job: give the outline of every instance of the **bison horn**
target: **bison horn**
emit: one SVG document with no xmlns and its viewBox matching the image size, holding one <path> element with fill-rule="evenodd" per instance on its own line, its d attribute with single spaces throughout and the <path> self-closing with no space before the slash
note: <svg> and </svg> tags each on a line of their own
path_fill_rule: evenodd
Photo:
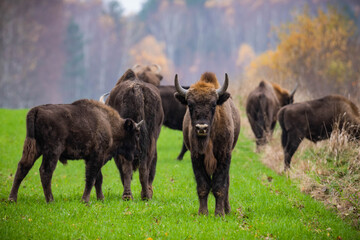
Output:
<svg viewBox="0 0 360 240">
<path fill-rule="evenodd" d="M 136 68 L 137 69 L 138 68 L 142 66 L 140 64 L 136 64 L 131 68 L 134 72 Z"/>
<path fill-rule="evenodd" d="M 174 79 L 175 83 L 175 86 L 176 90 L 181 96 L 186 97 L 186 95 L 188 91 L 188 90 L 185 89 L 180 86 L 178 79 L 178 75 L 176 73 L 175 77 L 175 81 Z"/>
<path fill-rule="evenodd" d="M 103 103 L 105 103 L 105 100 L 104 102 L 105 97 L 109 95 L 111 93 L 109 92 L 104 94 L 100 97 L 99 101 Z"/>
<path fill-rule="evenodd" d="M 154 64 L 151 66 L 155 66 L 157 69 L 157 73 L 160 73 L 162 69 L 158 64 Z"/>
<path fill-rule="evenodd" d="M 135 124 L 136 128 L 139 129 L 144 122 L 144 120 L 139 121 L 141 122 Z"/>
<path fill-rule="evenodd" d="M 295 93 L 299 85 L 298 82 L 292 91 L 290 95 L 290 96 L 294 96 Z"/>
<path fill-rule="evenodd" d="M 228 87 L 229 83 L 229 81 L 227 73 L 225 73 L 225 79 L 224 83 L 220 88 L 216 90 L 217 95 L 220 96 L 225 93 Z"/>
</svg>

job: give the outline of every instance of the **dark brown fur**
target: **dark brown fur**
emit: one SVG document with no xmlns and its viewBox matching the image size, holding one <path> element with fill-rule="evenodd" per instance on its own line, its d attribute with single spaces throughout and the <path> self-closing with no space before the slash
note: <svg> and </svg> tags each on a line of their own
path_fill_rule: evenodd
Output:
<svg viewBox="0 0 360 240">
<path fill-rule="evenodd" d="M 325 97 L 314 100 L 286 106 L 281 109 L 278 114 L 279 123 L 282 129 L 282 144 L 284 151 L 285 170 L 290 167 L 291 158 L 297 149 L 302 140 L 305 138 L 315 142 L 329 138 L 334 128 L 334 124 L 338 125 L 339 129 L 344 129 L 351 135 L 360 140 L 360 112 L 356 105 L 349 100 L 339 95 L 330 95 Z"/>
<path fill-rule="evenodd" d="M 239 113 L 230 97 L 230 94 L 226 92 L 218 96 L 215 90 L 220 87 L 216 77 L 213 73 L 204 73 L 196 84 L 191 85 L 185 97 L 176 92 L 175 96 L 180 102 L 187 105 L 187 110 L 184 117 L 183 128 L 184 141 L 191 154 L 193 169 L 197 185 L 197 190 L 200 203 L 199 214 L 208 214 L 207 199 L 211 189 L 216 199 L 215 215 L 223 215 L 230 212 L 229 195 L 229 173 L 231 158 L 231 153 L 234 148 L 237 141 L 240 130 L 240 118 Z M 206 136 L 200 135 L 197 128 L 199 126 L 208 125 L 208 131 Z"/>
<path fill-rule="evenodd" d="M 163 78 L 163 77 L 160 73 L 159 69 L 156 68 L 155 65 L 144 66 L 140 65 L 136 65 L 132 70 L 134 71 L 139 80 L 141 80 L 147 83 L 148 83 L 152 84 L 156 86 L 159 86 L 161 81 Z"/>
<path fill-rule="evenodd" d="M 258 87 L 251 92 L 247 98 L 246 109 L 247 116 L 250 123 L 252 129 L 256 138 L 257 151 L 259 151 L 259 147 L 267 143 L 271 137 L 275 127 L 277 119 L 277 114 L 280 108 L 284 106 L 293 102 L 293 96 L 286 90 L 282 88 L 277 84 L 265 81 L 261 81 Z"/>
<path fill-rule="evenodd" d="M 163 125 L 172 129 L 179 130 L 183 131 L 182 130 L 182 126 L 184 117 L 186 110 L 186 106 L 182 104 L 178 101 L 175 99 L 174 94 L 176 90 L 174 86 L 158 86 L 158 87 L 162 101 L 162 106 L 164 113 L 164 120 Z M 184 142 L 183 143 L 182 148 L 180 153 L 177 158 L 178 160 L 182 160 L 185 153 L 186 153 L 187 149 Z M 187 89 L 190 87 L 184 87 Z"/>
<path fill-rule="evenodd" d="M 74 160 L 77 159 L 85 159 L 86 165 L 86 185 L 82 199 L 86 202 L 89 202 L 90 192 L 95 183 L 96 192 L 99 200 L 104 198 L 101 190 L 102 180 L 101 167 L 112 157 L 119 154 L 132 158 L 134 154 L 139 132 L 136 128 L 135 122 L 129 119 L 122 119 L 116 111 L 110 107 L 96 101 L 83 99 L 70 104 L 53 104 L 38 106 L 31 109 L 27 116 L 27 135 L 24 144 L 22 157 L 18 165 L 9 199 L 13 201 L 17 201 L 17 195 L 20 184 L 39 157 L 43 154 L 43 160 L 40 169 L 40 174 L 46 201 L 53 201 L 53 195 L 51 189 L 51 179 L 58 160 L 65 164 L 68 159 Z"/>
<path fill-rule="evenodd" d="M 142 186 L 141 197 L 144 200 L 153 198 L 152 183 L 155 176 L 157 157 L 156 143 L 160 132 L 163 119 L 163 113 L 159 91 L 154 85 L 139 80 L 133 71 L 128 69 L 122 77 L 122 81 L 115 86 L 111 91 L 106 103 L 116 109 L 122 117 L 130 118 L 136 121 L 145 120 L 140 130 L 140 138 L 136 156 L 134 160 L 121 157 L 115 157 L 115 161 L 119 170 L 124 188 L 123 197 L 124 200 L 132 199 L 131 182 L 133 171 L 139 169 L 140 181 Z"/>
</svg>

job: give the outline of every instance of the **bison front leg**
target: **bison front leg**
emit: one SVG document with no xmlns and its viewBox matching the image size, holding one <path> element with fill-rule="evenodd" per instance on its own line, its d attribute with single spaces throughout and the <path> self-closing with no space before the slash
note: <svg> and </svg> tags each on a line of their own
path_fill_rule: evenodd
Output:
<svg viewBox="0 0 360 240">
<path fill-rule="evenodd" d="M 217 168 L 214 174 L 213 173 L 212 184 L 212 190 L 216 200 L 215 213 L 216 216 L 224 216 L 225 213 L 229 213 L 230 211 L 230 206 L 228 197 L 229 185 L 229 164 L 218 164 Z M 230 163 L 230 160 L 224 162 L 229 163 Z"/>
<path fill-rule="evenodd" d="M 204 157 L 203 155 L 199 157 L 196 157 L 192 156 L 192 163 L 196 181 L 197 183 L 197 190 L 199 201 L 200 206 L 199 207 L 198 214 L 201 214 L 208 215 L 208 196 L 210 191 L 211 185 L 211 180 L 205 169 L 204 162 Z"/>
<path fill-rule="evenodd" d="M 228 174 L 227 180 L 227 184 L 226 187 L 227 185 L 225 200 L 224 199 L 225 210 L 225 214 L 226 214 L 230 213 L 231 209 L 229 201 L 229 178 L 230 178 Z"/>
<path fill-rule="evenodd" d="M 149 169 L 148 164 L 144 163 L 146 164 L 141 164 L 139 168 L 139 174 L 140 182 L 142 187 L 141 194 L 141 199 L 144 200 L 148 200 L 152 198 L 152 188 L 150 192 L 149 175 Z"/>
<path fill-rule="evenodd" d="M 56 167 L 59 156 L 51 154 L 44 154 L 43 156 L 43 160 L 39 170 L 40 172 L 41 181 L 46 201 L 46 202 L 50 202 L 54 200 L 51 188 L 51 182 L 53 173 Z"/>
<path fill-rule="evenodd" d="M 85 185 L 85 189 L 82 198 L 82 200 L 87 203 L 90 199 L 90 195 L 93 185 L 94 187 L 95 182 L 98 177 L 99 172 L 102 166 L 102 161 L 101 161 L 97 158 L 93 158 L 91 159 L 87 159 L 86 162 L 86 177 L 85 181 L 86 181 Z"/>
<path fill-rule="evenodd" d="M 104 196 L 102 190 L 103 175 L 102 174 L 101 169 L 100 169 L 97 176 L 95 184 L 96 193 L 98 201 L 99 200 L 103 200 L 104 198 Z"/>
<path fill-rule="evenodd" d="M 116 164 L 120 173 L 121 180 L 123 185 L 124 189 L 122 197 L 123 200 L 132 200 L 133 198 L 131 190 L 131 184 L 132 176 L 133 172 L 132 163 L 121 156 L 119 155 L 114 158 Z"/>
</svg>

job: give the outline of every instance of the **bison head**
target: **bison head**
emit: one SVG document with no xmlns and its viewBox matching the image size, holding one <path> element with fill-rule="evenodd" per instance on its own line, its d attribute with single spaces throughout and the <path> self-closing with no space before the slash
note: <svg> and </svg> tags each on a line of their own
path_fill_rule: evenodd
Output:
<svg viewBox="0 0 360 240">
<path fill-rule="evenodd" d="M 118 154 L 122 155 L 123 157 L 129 161 L 133 161 L 137 151 L 139 143 L 140 131 L 141 125 L 143 124 L 143 120 L 142 119 L 139 123 L 135 123 L 132 119 L 125 119 L 124 126 L 123 124 L 124 132 L 124 138 L 121 145 L 119 146 L 118 150 Z"/>
<path fill-rule="evenodd" d="M 163 78 L 163 76 L 159 73 L 161 72 L 161 68 L 159 65 L 155 64 L 150 65 L 146 66 L 142 66 L 142 65 L 137 64 L 131 69 L 135 72 L 139 79 L 145 82 L 150 83 L 156 86 L 159 86 L 161 81 Z"/>
<path fill-rule="evenodd" d="M 195 134 L 199 138 L 207 138 L 210 134 L 211 127 L 213 122 L 217 106 L 223 104 L 231 95 L 226 91 L 228 87 L 228 76 L 229 75 L 225 74 L 225 81 L 223 86 L 216 90 L 216 85 L 218 85 L 215 75 L 211 73 L 205 73 L 200 81 L 193 85 L 187 90 L 181 87 L 178 80 L 178 76 L 175 74 L 175 87 L 177 92 L 175 94 L 176 99 L 183 104 L 188 106 L 188 109 L 190 116 L 192 128 Z"/>
<path fill-rule="evenodd" d="M 294 96 L 296 91 L 298 87 L 298 82 L 290 94 L 286 94 L 286 97 L 284 97 L 282 105 L 283 106 L 290 104 L 292 104 L 294 101 Z"/>
</svg>

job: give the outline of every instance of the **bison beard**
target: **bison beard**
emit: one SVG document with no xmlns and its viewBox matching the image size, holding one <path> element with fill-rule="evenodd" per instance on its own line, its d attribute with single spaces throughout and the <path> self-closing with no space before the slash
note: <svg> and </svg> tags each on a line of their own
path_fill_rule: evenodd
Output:
<svg viewBox="0 0 360 240">
<path fill-rule="evenodd" d="M 184 141 L 191 154 L 192 164 L 195 177 L 197 184 L 197 191 L 200 204 L 198 214 L 208 214 L 208 210 L 207 201 L 209 192 L 212 190 L 216 200 L 215 215 L 223 215 L 230 212 L 229 195 L 229 173 L 231 158 L 231 153 L 236 144 L 240 129 L 240 117 L 238 111 L 233 103 L 229 93 L 226 92 L 228 84 L 228 78 L 226 73 L 224 85 L 220 87 L 215 75 L 212 73 L 204 73 L 199 81 L 186 90 L 180 86 L 176 74 L 175 79 L 175 86 L 177 91 L 174 96 L 183 104 L 188 106 L 184 117 L 183 128 Z"/>
</svg>

